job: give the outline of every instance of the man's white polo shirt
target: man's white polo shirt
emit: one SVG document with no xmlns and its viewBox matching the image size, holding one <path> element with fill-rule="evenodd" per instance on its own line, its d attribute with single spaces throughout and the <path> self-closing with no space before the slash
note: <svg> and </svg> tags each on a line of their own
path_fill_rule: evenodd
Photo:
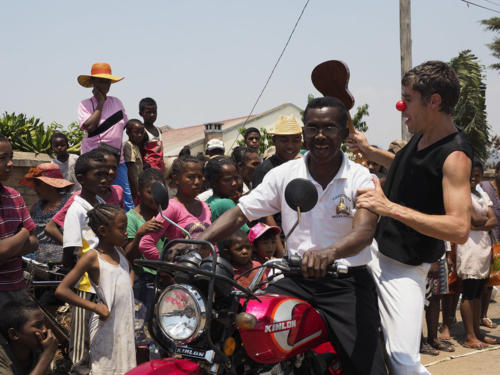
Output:
<svg viewBox="0 0 500 375">
<path fill-rule="evenodd" d="M 351 161 L 344 154 L 342 163 L 337 174 L 330 182 L 324 190 L 321 185 L 312 178 L 307 167 L 308 153 L 303 158 L 290 161 L 270 170 L 259 185 L 247 195 L 240 198 L 238 205 L 248 220 L 252 221 L 265 216 L 274 215 L 281 210 L 282 216 L 282 228 L 285 234 L 289 233 L 297 218 L 297 214 L 287 204 L 284 197 L 284 193 L 287 183 L 296 178 L 304 178 L 310 180 L 315 186 L 318 192 L 318 201 L 315 207 L 308 212 L 302 214 L 300 223 L 288 240 L 289 253 L 302 255 L 309 250 L 318 250 L 323 249 L 338 241 L 351 231 L 355 211 L 355 200 L 357 190 L 361 188 L 374 188 L 372 177 L 368 169 Z M 370 245 L 354 256 L 338 260 L 338 264 L 343 264 L 353 267 L 367 264 L 371 258 L 371 250 Z"/>
</svg>

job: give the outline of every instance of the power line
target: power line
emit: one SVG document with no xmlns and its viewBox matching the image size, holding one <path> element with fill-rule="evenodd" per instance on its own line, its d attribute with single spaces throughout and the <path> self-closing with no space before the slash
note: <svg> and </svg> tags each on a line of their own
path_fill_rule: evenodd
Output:
<svg viewBox="0 0 500 375">
<path fill-rule="evenodd" d="M 493 1 L 489 0 L 482 0 L 484 1 L 491 4 L 498 6 L 500 6 L 500 3 L 498 2 Z"/>
<path fill-rule="evenodd" d="M 477 4 L 467 0 L 459 0 L 467 4 L 467 6 L 472 5 L 479 7 L 483 9 L 489 10 L 493 12 L 498 13 L 500 14 L 500 11 L 490 8 Z"/>
<path fill-rule="evenodd" d="M 251 110 L 242 126 L 245 126 L 249 119 L 252 115 L 254 110 L 265 90 L 270 80 L 286 49 L 299 23 L 301 19 L 310 0 L 307 0 L 290 34 L 274 66 L 265 83 L 265 84 L 257 98 Z M 232 147 L 236 141 L 237 137 L 236 136 L 235 140 L 231 146 Z"/>
</svg>

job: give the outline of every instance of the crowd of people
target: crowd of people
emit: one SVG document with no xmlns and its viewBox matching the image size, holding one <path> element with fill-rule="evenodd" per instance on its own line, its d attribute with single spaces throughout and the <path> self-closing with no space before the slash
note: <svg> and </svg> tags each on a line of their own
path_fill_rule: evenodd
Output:
<svg viewBox="0 0 500 375">
<path fill-rule="evenodd" d="M 25 290 L 21 256 L 27 256 L 46 264 L 59 264 L 66 275 L 56 290 L 47 288 L 36 295 L 43 304 L 54 307 L 68 302 L 72 307 L 69 350 L 73 374 L 122 374 L 149 359 L 151 341 L 145 328 L 154 304 L 156 271 L 132 264 L 135 259 L 160 259 L 166 241 L 190 236 L 216 243 L 220 255 L 232 262 L 235 279 L 247 288 L 257 275 L 256 267 L 270 259 L 284 257 L 284 237 L 295 223 L 296 213 L 285 203 L 284 190 L 288 182 L 298 177 L 310 180 L 318 190 L 318 204 L 310 211 L 302 214 L 302 220 L 285 244 L 289 253 L 301 255 L 303 277 L 283 277 L 266 284 L 267 274 L 257 283 L 267 291 L 302 298 L 322 310 L 346 374 L 425 374 L 429 372 L 421 365 L 419 352 L 431 354 L 455 350 L 449 339 L 460 294 L 460 309 L 466 334 L 464 346 L 482 349 L 498 342 L 479 327 L 496 328 L 496 324 L 486 315 L 493 288 L 488 284 L 492 245 L 500 235 L 500 162 L 493 181 L 482 181 L 484 167 L 475 160 L 462 132 L 456 130 L 451 117 L 460 87 L 454 71 L 442 62 L 427 62 L 409 71 L 403 79 L 406 125 L 415 136 L 406 144 L 394 141 L 387 152 L 371 144 L 361 132 L 349 133 L 347 125 L 348 113 L 342 101 L 329 97 L 316 98 L 307 104 L 303 123 L 293 115 L 279 117 L 271 133 L 275 149 L 273 155 L 259 155 L 260 133 L 256 128 L 245 129 L 244 145 L 228 151 L 220 139 L 210 139 L 203 154 L 193 155 L 186 146 L 172 163 L 165 163 L 160 129 L 156 128 L 157 104 L 151 97 L 139 101 L 139 113 L 142 119 L 128 119 L 121 100 L 108 95 L 111 85 L 124 79 L 113 74 L 108 63 L 94 63 L 90 75 L 78 76 L 79 85 L 92 89 L 92 96 L 79 104 L 78 120 L 85 133 L 80 156 L 68 154 L 68 138 L 60 132 L 50 138 L 54 160 L 31 169 L 20 183 L 33 188 L 39 199 L 30 209 L 17 191 L 0 183 L 0 333 L 0 374 L 45 374 L 57 350 L 58 341 Z M 163 214 L 185 231 L 164 220 L 151 196 L 152 185 L 159 180 L 173 193 Z M 13 169 L 10 141 L 0 135 L 0 182 L 6 180 Z M 334 262 L 350 267 L 347 274 L 337 278 L 326 277 L 326 267 Z M 350 161 L 340 148 L 344 142 L 353 153 L 361 152 L 367 159 L 366 167 Z M 425 306 L 428 338 L 422 337 L 422 316 Z M 444 320 L 438 330 L 440 309 Z"/>
</svg>

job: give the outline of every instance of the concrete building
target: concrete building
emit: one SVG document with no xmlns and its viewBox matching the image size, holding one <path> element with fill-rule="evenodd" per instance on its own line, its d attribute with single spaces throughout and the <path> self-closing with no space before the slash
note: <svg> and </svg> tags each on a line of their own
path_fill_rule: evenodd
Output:
<svg viewBox="0 0 500 375">
<path fill-rule="evenodd" d="M 226 154 L 230 154 L 232 149 L 237 146 L 237 140 L 239 136 L 239 129 L 244 125 L 247 116 L 237 118 L 191 126 L 180 128 L 172 128 L 162 129 L 162 136 L 165 157 L 172 157 L 177 156 L 181 149 L 186 145 L 190 147 L 192 156 L 205 151 L 205 146 L 209 139 L 218 138 L 223 140 L 226 148 Z M 258 129 L 263 128 L 270 130 L 274 128 L 274 124 L 280 115 L 288 115 L 293 114 L 300 120 L 302 109 L 291 103 L 285 103 L 281 105 L 259 114 L 252 115 L 245 124 L 245 128 L 254 127 Z"/>
</svg>

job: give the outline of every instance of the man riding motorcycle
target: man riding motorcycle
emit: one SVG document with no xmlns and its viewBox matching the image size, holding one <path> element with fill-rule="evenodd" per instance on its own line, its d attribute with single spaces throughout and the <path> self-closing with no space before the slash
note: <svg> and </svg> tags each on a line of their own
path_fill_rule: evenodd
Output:
<svg viewBox="0 0 500 375">
<path fill-rule="evenodd" d="M 288 182 L 297 177 L 311 180 L 318 192 L 318 204 L 310 211 L 302 214 L 302 220 L 287 241 L 289 252 L 303 257 L 301 266 L 303 277 L 290 276 L 282 278 L 269 286 L 267 292 L 293 296 L 306 301 L 323 312 L 325 320 L 329 326 L 331 340 L 339 354 L 346 374 L 387 374 L 383 353 L 383 347 L 379 331 L 380 323 L 374 281 L 366 266 L 371 258 L 371 248 L 377 220 L 377 216 L 365 209 L 354 208 L 357 189 L 373 187 L 372 177 L 367 169 L 350 161 L 343 153 L 340 148 L 348 133 L 347 123 L 348 113 L 343 103 L 331 96 L 313 99 L 307 106 L 304 113 L 305 125 L 303 129 L 304 144 L 309 151 L 304 158 L 290 161 L 270 171 L 259 186 L 241 199 L 238 205 L 221 216 L 199 239 L 215 242 L 221 240 L 245 223 L 281 212 L 284 233 L 290 233 L 297 214 L 285 203 L 284 190 Z M 333 279 L 326 276 L 327 266 L 334 262 L 348 266 L 350 271 Z"/>
</svg>

